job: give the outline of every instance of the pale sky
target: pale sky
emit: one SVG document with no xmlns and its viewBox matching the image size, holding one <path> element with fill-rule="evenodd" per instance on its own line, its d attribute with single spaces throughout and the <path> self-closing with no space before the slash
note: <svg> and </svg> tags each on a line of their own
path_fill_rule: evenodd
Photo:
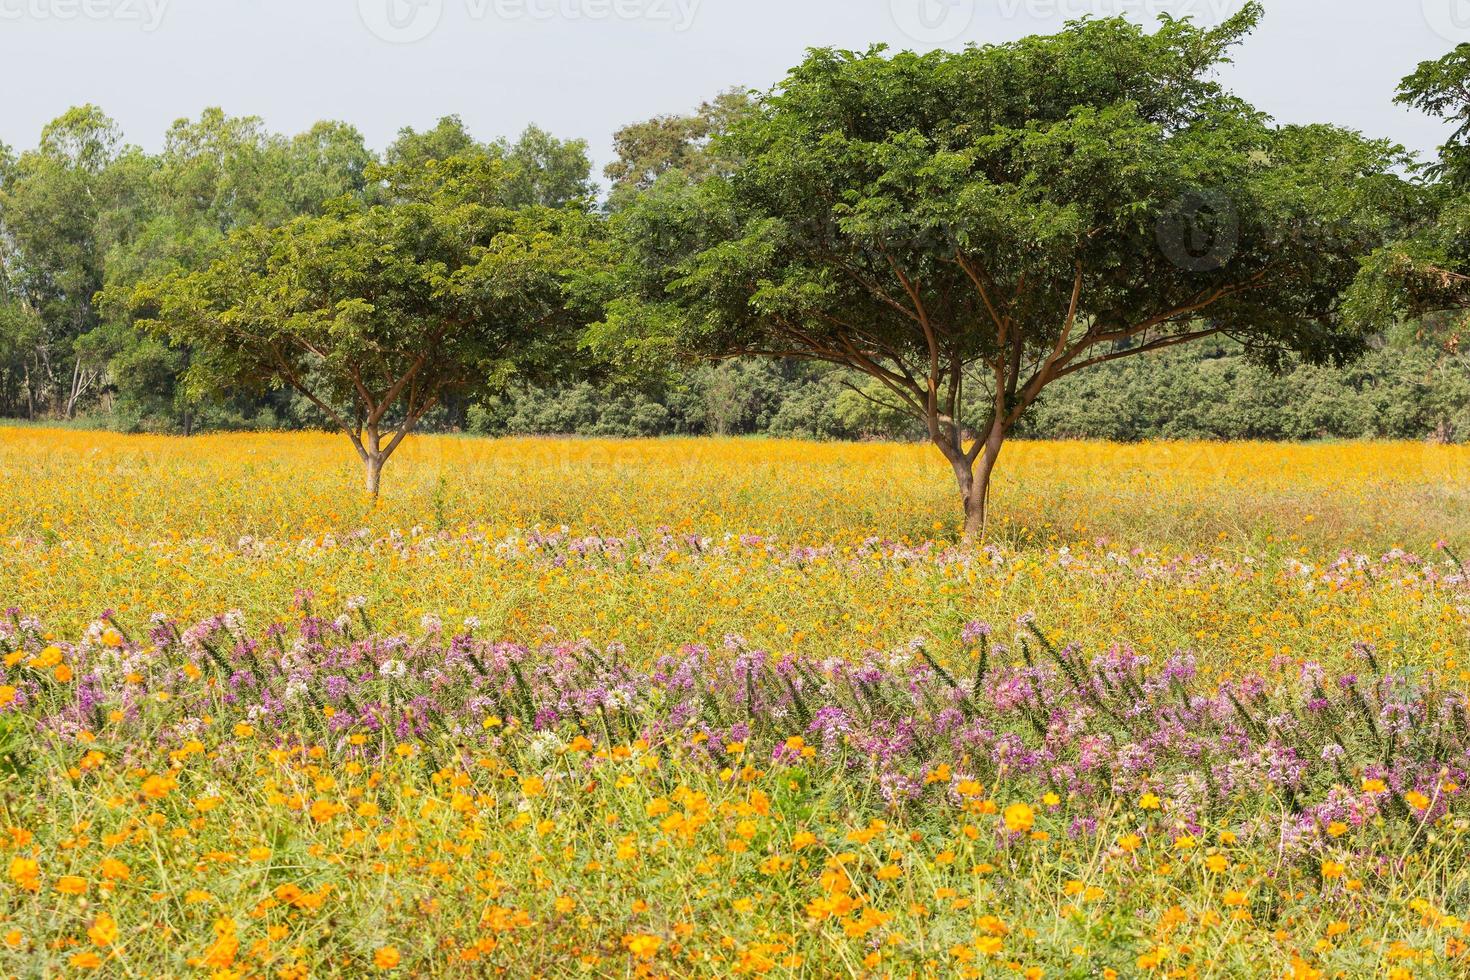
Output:
<svg viewBox="0 0 1470 980">
<path fill-rule="evenodd" d="M 236 115 L 257 114 L 275 131 L 294 133 L 325 117 L 351 122 L 379 149 L 404 125 L 427 126 L 442 114 L 459 113 L 480 139 L 516 134 L 532 121 L 563 138 L 585 137 L 599 169 L 610 155 L 611 134 L 619 125 L 665 112 L 683 112 L 730 85 L 767 88 L 811 46 L 865 47 L 878 41 L 903 48 L 957 47 L 1051 31 L 1078 15 L 1118 13 L 1152 23 L 1160 11 L 1212 24 L 1239 7 L 1241 0 L 0 0 L 0 140 L 18 148 L 32 146 L 42 125 L 71 105 L 95 101 L 120 122 L 130 142 L 155 150 L 169 122 L 215 104 Z M 1470 0 L 1268 0 L 1265 22 L 1238 52 L 1224 79 L 1235 91 L 1284 122 L 1337 122 L 1429 152 L 1442 138 L 1442 127 L 1390 103 L 1397 81 L 1422 60 L 1439 57 L 1470 34 Z"/>
</svg>

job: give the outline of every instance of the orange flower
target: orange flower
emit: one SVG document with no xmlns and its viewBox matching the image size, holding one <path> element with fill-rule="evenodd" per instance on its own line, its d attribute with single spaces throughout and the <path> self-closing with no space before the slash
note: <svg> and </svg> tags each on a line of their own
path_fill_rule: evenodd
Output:
<svg viewBox="0 0 1470 980">
<path fill-rule="evenodd" d="M 647 934 L 625 936 L 624 945 L 635 958 L 645 960 L 651 959 L 660 947 L 663 940 L 656 936 Z"/>
<path fill-rule="evenodd" d="M 327 800 L 315 800 L 309 810 L 310 817 L 317 823 L 325 823 L 344 811 L 345 807 Z"/>
<path fill-rule="evenodd" d="M 106 947 L 115 943 L 119 937 L 119 929 L 113 917 L 104 911 L 97 918 L 92 926 L 87 930 L 87 934 L 94 944 L 100 947 Z"/>
<path fill-rule="evenodd" d="M 102 964 L 102 958 L 95 952 L 89 950 L 72 954 L 68 961 L 70 965 L 78 969 L 89 970 L 98 969 Z"/>
<path fill-rule="evenodd" d="M 374 965 L 381 970 L 390 970 L 395 968 L 399 965 L 401 958 L 399 950 L 394 946 L 389 945 L 377 949 L 374 954 Z"/>
<path fill-rule="evenodd" d="M 149 799 L 162 799 L 177 786 L 176 780 L 169 776 L 151 775 L 144 779 L 141 789 L 144 796 Z"/>
<path fill-rule="evenodd" d="M 102 877 L 111 881 L 118 881 L 127 880 L 130 876 L 130 868 L 123 862 L 111 857 L 102 859 L 99 867 Z"/>
<path fill-rule="evenodd" d="M 39 863 L 33 859 L 17 857 L 12 860 L 9 869 L 9 876 L 20 888 L 33 892 L 38 892 L 40 887 L 39 874 Z"/>
<path fill-rule="evenodd" d="M 82 895 L 86 893 L 88 886 L 87 880 L 77 876 L 66 875 L 58 879 L 53 887 L 56 891 L 66 895 Z"/>
<path fill-rule="evenodd" d="M 1006 829 L 1013 833 L 1029 831 L 1034 823 L 1034 809 L 1026 803 L 1017 802 L 1007 806 L 1003 812 L 1002 817 Z"/>
</svg>

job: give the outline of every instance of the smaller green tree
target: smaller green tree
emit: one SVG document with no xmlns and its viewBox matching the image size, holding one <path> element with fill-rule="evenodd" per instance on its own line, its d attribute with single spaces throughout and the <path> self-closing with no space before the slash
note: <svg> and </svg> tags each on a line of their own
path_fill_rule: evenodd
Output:
<svg viewBox="0 0 1470 980">
<path fill-rule="evenodd" d="M 1400 318 L 1421 318 L 1421 334 L 1439 344 L 1449 357 L 1460 357 L 1461 337 L 1470 307 L 1470 43 L 1463 43 L 1439 60 L 1424 62 L 1400 83 L 1396 101 L 1440 118 L 1455 127 L 1435 160 L 1419 168 L 1417 208 L 1402 234 L 1372 253 L 1365 261 L 1349 295 L 1348 310 L 1355 319 L 1368 325 Z"/>
<path fill-rule="evenodd" d="M 519 175 L 503 161 L 477 154 L 371 169 L 370 178 L 383 184 L 381 204 L 342 198 L 319 216 L 301 218 L 273 228 L 254 226 L 233 232 L 208 268 L 144 281 L 121 298 L 143 325 L 192 350 L 186 383 L 195 394 L 232 388 L 294 388 L 348 436 L 364 465 L 366 490 L 376 496 L 384 464 L 418 424 L 449 392 L 469 392 L 557 362 L 582 323 L 566 287 L 574 268 L 585 261 L 596 226 L 586 210 L 511 203 Z"/>
</svg>

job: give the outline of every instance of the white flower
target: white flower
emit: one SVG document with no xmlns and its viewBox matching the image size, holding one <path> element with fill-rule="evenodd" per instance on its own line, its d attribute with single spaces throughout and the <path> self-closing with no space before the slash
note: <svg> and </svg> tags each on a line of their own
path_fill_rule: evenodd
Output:
<svg viewBox="0 0 1470 980">
<path fill-rule="evenodd" d="M 527 749 L 533 761 L 539 764 L 548 758 L 559 753 L 563 748 L 563 742 L 555 732 L 548 730 L 535 732 L 528 741 Z"/>
<path fill-rule="evenodd" d="M 384 677 L 401 678 L 407 675 L 407 665 L 402 661 L 394 659 L 390 659 L 379 666 L 379 674 Z"/>
</svg>

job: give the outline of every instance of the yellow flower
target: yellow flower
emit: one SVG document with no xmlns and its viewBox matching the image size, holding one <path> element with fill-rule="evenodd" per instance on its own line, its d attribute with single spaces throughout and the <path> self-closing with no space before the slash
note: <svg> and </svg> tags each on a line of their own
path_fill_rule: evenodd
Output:
<svg viewBox="0 0 1470 980">
<path fill-rule="evenodd" d="M 381 970 L 389 970 L 394 969 L 399 965 L 401 958 L 400 952 L 395 946 L 389 945 L 377 949 L 374 954 L 374 965 Z"/>
<path fill-rule="evenodd" d="M 1384 780 L 1376 778 L 1365 779 L 1362 784 L 1362 791 L 1366 793 L 1382 793 L 1387 791 L 1387 786 Z"/>
<path fill-rule="evenodd" d="M 536 798 L 543 794 L 545 789 L 545 782 L 541 777 L 533 776 L 522 780 L 520 786 L 522 793 L 528 798 Z"/>
<path fill-rule="evenodd" d="M 1160 809 L 1160 798 L 1151 792 L 1145 792 L 1139 800 L 1139 808 L 1146 810 L 1156 810 Z"/>
<path fill-rule="evenodd" d="M 0 685 L 0 707 L 8 706 L 16 700 L 17 690 L 14 686 L 8 685 Z"/>
<path fill-rule="evenodd" d="M 1431 803 L 1430 799 L 1422 793 L 1417 791 L 1410 791 L 1404 795 L 1404 799 L 1411 807 L 1422 812 L 1428 809 Z"/>
<path fill-rule="evenodd" d="M 1034 824 L 1034 809 L 1026 803 L 1018 802 L 1006 807 L 1002 815 L 1004 825 L 1009 832 L 1016 833 L 1029 831 Z"/>
</svg>

